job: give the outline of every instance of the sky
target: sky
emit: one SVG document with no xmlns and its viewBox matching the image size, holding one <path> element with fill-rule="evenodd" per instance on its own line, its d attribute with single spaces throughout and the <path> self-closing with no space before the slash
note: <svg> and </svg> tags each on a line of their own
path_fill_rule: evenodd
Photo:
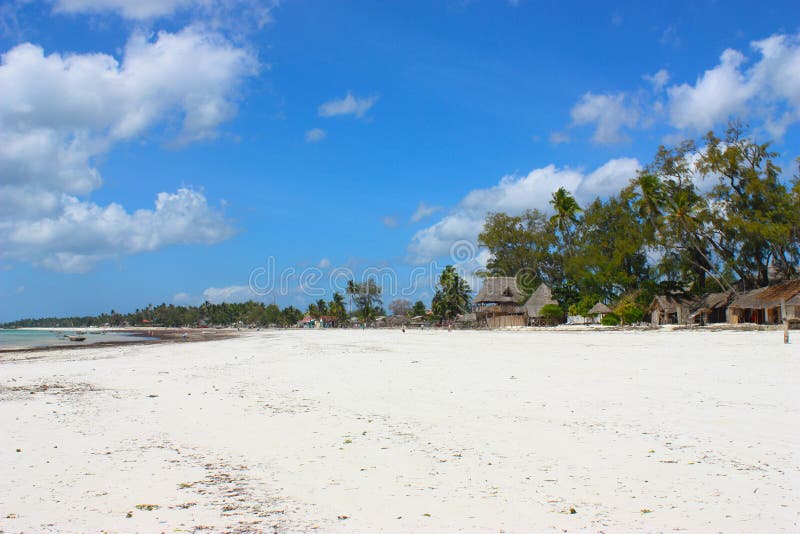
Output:
<svg viewBox="0 0 800 534">
<path fill-rule="evenodd" d="M 433 279 L 444 265 L 454 263 L 468 272 L 484 264 L 489 254 L 475 243 L 488 211 L 547 210 L 551 193 L 563 185 L 583 203 L 615 193 L 651 160 L 659 145 L 698 138 L 711 129 L 721 132 L 731 118 L 745 121 L 758 141 L 772 140 L 787 178 L 795 173 L 800 135 L 800 13 L 795 2 L 573 2 L 493 1 L 363 2 L 219 0 L 11 0 L 0 4 L 0 320 L 124 311 L 161 303 L 187 304 L 254 299 L 301 307 L 342 287 L 348 277 L 376 276 L 385 289 L 384 304 L 395 298 L 431 300 Z"/>
</svg>

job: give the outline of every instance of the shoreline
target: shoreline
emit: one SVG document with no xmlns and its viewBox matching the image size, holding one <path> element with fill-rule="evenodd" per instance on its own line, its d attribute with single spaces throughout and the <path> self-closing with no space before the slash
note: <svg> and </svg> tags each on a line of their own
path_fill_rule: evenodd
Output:
<svg viewBox="0 0 800 534">
<path fill-rule="evenodd" d="M 197 329 L 178 329 L 158 327 L 154 328 L 124 327 L 104 329 L 102 332 L 131 334 L 132 338 L 156 338 L 154 339 L 135 339 L 128 341 L 101 341 L 90 343 L 77 342 L 73 344 L 56 345 L 32 347 L 6 348 L 0 348 L 0 361 L 3 361 L 5 355 L 36 353 L 51 351 L 69 350 L 69 351 L 111 347 L 152 345 L 168 343 L 192 343 L 233 338 L 242 332 L 222 329 L 216 329 L 211 333 Z M 81 330 L 92 331 L 88 329 L 58 327 L 51 328 L 39 327 L 30 327 L 23 330 L 56 331 L 70 331 Z M 186 339 L 182 336 L 187 333 Z"/>
</svg>

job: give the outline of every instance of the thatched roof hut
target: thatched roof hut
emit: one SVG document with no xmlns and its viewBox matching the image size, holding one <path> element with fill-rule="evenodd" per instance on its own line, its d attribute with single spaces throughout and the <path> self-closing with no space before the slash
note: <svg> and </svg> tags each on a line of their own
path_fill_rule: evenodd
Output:
<svg viewBox="0 0 800 534">
<path fill-rule="evenodd" d="M 522 297 L 522 294 L 517 284 L 515 277 L 490 277 L 485 279 L 482 287 L 474 300 L 475 304 L 509 303 L 518 304 Z"/>
<path fill-rule="evenodd" d="M 586 314 L 591 316 L 596 315 L 602 315 L 612 313 L 612 310 L 608 306 L 601 302 L 597 302 Z"/>
<path fill-rule="evenodd" d="M 474 309 L 478 323 L 492 328 L 511 326 L 522 326 L 526 325 L 525 308 L 519 304 L 523 297 L 522 293 L 517 284 L 515 277 L 490 277 L 485 279 L 483 284 L 474 301 Z"/>
<path fill-rule="evenodd" d="M 558 302 L 552 298 L 552 293 L 549 287 L 543 283 L 531 294 L 531 295 L 524 305 L 529 318 L 538 318 L 542 317 L 541 310 L 545 305 L 551 304 L 558 305 Z"/>
<path fill-rule="evenodd" d="M 651 322 L 656 325 L 663 324 L 680 324 L 687 323 L 692 310 L 697 306 L 698 299 L 676 295 L 656 295 L 650 305 L 651 318 Z"/>
<path fill-rule="evenodd" d="M 781 322 L 787 317 L 797 316 L 800 309 L 800 280 L 790 280 L 767 287 L 750 291 L 739 295 L 729 304 L 730 313 L 732 322 L 746 322 L 775 324 Z"/>
</svg>

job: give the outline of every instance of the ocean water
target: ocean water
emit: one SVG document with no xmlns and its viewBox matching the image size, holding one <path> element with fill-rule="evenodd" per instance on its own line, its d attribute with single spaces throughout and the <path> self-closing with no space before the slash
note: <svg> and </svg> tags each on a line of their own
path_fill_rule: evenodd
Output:
<svg viewBox="0 0 800 534">
<path fill-rule="evenodd" d="M 131 342 L 141 340 L 155 339 L 122 332 L 104 332 L 100 330 L 79 330 L 0 329 L 0 350 L 7 349 L 26 349 L 26 348 L 58 347 L 58 346 L 89 345 L 104 342 Z M 86 337 L 86 340 L 81 342 L 74 342 L 65 337 L 65 335 L 80 335 Z M 76 330 L 86 332 L 81 334 L 76 333 Z"/>
</svg>

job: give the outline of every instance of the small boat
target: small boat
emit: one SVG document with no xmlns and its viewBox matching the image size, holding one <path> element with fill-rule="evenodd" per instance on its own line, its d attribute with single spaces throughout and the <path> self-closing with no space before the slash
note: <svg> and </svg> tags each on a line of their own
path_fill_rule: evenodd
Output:
<svg viewBox="0 0 800 534">
<path fill-rule="evenodd" d="M 70 341 L 77 342 L 85 341 L 87 337 L 83 336 L 75 335 L 70 335 L 68 336 L 67 336 Z"/>
</svg>

